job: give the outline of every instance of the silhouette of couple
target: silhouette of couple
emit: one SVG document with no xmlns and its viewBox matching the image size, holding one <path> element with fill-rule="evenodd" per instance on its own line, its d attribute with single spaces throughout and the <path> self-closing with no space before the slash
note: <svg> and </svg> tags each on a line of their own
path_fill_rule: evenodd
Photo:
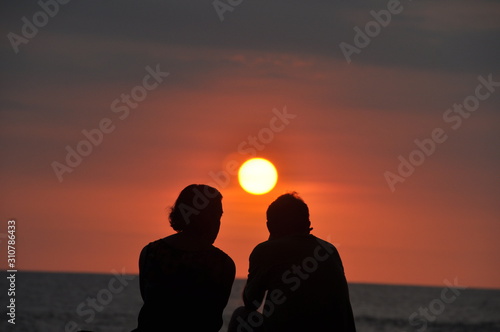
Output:
<svg viewBox="0 0 500 332">
<path fill-rule="evenodd" d="M 244 306 L 234 310 L 229 326 L 228 332 L 297 331 L 356 331 L 349 297 L 348 288 L 339 254 L 333 245 L 310 234 L 309 208 L 295 192 L 279 196 L 267 209 L 267 225 L 270 235 L 269 240 L 257 245 L 250 255 L 249 274 L 243 293 Z M 235 276 L 235 264 L 229 256 L 213 245 L 219 231 L 223 212 L 222 196 L 218 190 L 209 186 L 193 184 L 182 190 L 173 207 L 169 216 L 171 226 L 177 233 L 150 243 L 143 248 L 139 258 L 140 278 L 140 291 L 144 302 L 138 317 L 138 327 L 133 332 L 168 331 L 188 331 L 217 332 L 223 326 L 222 313 L 228 301 Z M 256 310 L 264 303 L 261 313 Z"/>
</svg>

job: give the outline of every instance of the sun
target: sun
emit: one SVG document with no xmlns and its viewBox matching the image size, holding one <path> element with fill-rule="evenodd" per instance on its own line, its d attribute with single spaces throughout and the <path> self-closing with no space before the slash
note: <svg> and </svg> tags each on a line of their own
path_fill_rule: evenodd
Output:
<svg viewBox="0 0 500 332">
<path fill-rule="evenodd" d="M 267 193 L 273 189 L 277 183 L 278 175 L 276 168 L 270 161 L 262 158 L 252 158 L 243 163 L 238 172 L 238 179 L 241 186 L 245 191 L 255 195 L 261 195 Z"/>
</svg>

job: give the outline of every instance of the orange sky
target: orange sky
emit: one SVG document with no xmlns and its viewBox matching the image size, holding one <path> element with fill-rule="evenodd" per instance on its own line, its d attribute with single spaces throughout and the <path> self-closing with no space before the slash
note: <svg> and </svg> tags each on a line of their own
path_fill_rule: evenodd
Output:
<svg viewBox="0 0 500 332">
<path fill-rule="evenodd" d="M 252 24 L 257 11 L 253 4 L 243 5 L 221 23 L 212 8 L 187 8 L 178 3 L 162 22 L 153 12 L 170 9 L 158 4 L 142 7 L 130 24 L 139 24 L 143 15 L 152 15 L 151 24 L 127 32 L 120 17 L 104 16 L 112 9 L 98 4 L 73 4 L 15 55 L 6 39 L 1 49 L 6 74 L 1 80 L 1 178 L 0 233 L 5 234 L 7 219 L 17 219 L 19 270 L 110 272 L 118 269 L 137 274 L 137 257 L 144 244 L 174 232 L 168 226 L 165 209 L 172 205 L 181 189 L 190 183 L 209 183 L 232 162 L 241 163 L 251 155 L 238 152 L 238 146 L 268 127 L 276 109 L 296 116 L 260 148 L 258 155 L 273 161 L 280 175 L 276 189 L 260 197 L 243 192 L 234 176 L 218 187 L 225 198 L 221 232 L 215 244 L 236 260 L 238 278 L 246 277 L 248 256 L 255 245 L 266 240 L 265 209 L 279 194 L 296 190 L 309 205 L 314 234 L 338 246 L 349 282 L 442 285 L 444 279 L 458 278 L 461 285 L 500 288 L 500 235 L 498 135 L 500 92 L 493 92 L 455 131 L 443 118 L 443 112 L 475 92 L 479 75 L 500 81 L 499 66 L 489 41 L 500 25 L 483 17 L 483 25 L 471 30 L 472 17 L 465 16 L 463 26 L 443 17 L 444 26 L 424 2 L 402 13 L 402 18 L 426 17 L 428 22 L 396 20 L 348 65 L 337 45 L 342 41 L 353 41 L 352 27 L 369 19 L 370 5 L 328 9 L 342 20 L 332 23 L 320 8 L 302 8 L 318 25 L 312 27 L 295 19 L 301 8 L 291 7 L 286 13 L 270 5 L 259 27 Z M 399 154 L 407 157 L 416 147 L 414 139 L 427 139 L 435 128 L 442 128 L 448 138 L 392 193 L 384 177 L 385 171 L 397 172 Z M 109 118 L 115 127 L 60 183 L 51 165 L 55 161 L 64 163 L 67 145 L 75 147 L 84 137 L 81 131 L 95 129 L 103 118 Z M 145 97 L 125 120 L 111 110 L 111 102 L 143 82 L 147 66 L 156 67 L 171 74 Z M 18 17 L 34 8 L 12 5 L 10 18 L 1 22 L 8 31 L 19 29 Z M 94 8 L 99 13 L 93 26 L 83 28 L 81 10 Z M 483 3 L 476 11 L 488 19 L 500 6 Z M 464 54 L 463 41 L 476 52 Z M 133 8 L 122 8 L 124 15 L 132 15 Z M 6 251 L 4 238 L 0 250 Z M 456 11 L 466 15 L 457 4 Z"/>
</svg>

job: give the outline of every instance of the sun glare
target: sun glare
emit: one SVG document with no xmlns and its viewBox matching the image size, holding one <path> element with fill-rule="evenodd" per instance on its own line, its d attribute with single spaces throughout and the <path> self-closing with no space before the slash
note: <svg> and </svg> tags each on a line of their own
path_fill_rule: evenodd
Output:
<svg viewBox="0 0 500 332">
<path fill-rule="evenodd" d="M 238 179 L 241 186 L 247 192 L 255 195 L 259 195 L 267 193 L 273 189 L 277 183 L 278 175 L 276 168 L 270 161 L 262 158 L 255 158 L 247 160 L 245 163 L 243 163 L 238 172 Z"/>
</svg>

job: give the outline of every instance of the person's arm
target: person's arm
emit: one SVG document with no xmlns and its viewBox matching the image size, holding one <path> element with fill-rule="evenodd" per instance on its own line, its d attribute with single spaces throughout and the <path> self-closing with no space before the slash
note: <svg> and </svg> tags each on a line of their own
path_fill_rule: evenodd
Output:
<svg viewBox="0 0 500 332">
<path fill-rule="evenodd" d="M 263 301 L 266 289 L 266 270 L 265 263 L 256 247 L 250 256 L 249 261 L 249 272 L 247 282 L 243 292 L 243 299 L 245 306 L 248 310 L 257 310 Z"/>
<path fill-rule="evenodd" d="M 226 307 L 227 304 L 231 293 L 232 286 L 234 282 L 236 270 L 236 268 L 233 260 L 228 256 L 224 268 L 222 284 L 222 294 L 221 298 L 222 304 L 222 308 Z"/>
<path fill-rule="evenodd" d="M 139 258 L 139 277 L 140 291 L 142 299 L 144 300 L 145 294 L 145 273 L 146 268 L 145 268 L 147 256 L 148 246 L 150 245 L 146 245 L 141 251 Z"/>
<path fill-rule="evenodd" d="M 356 330 L 352 308 L 350 301 L 350 299 L 347 280 L 346 279 L 343 264 L 340 256 L 336 248 L 332 244 L 333 250 L 334 248 L 333 256 L 340 266 L 341 274 L 340 278 L 341 288 L 340 286 L 342 301 L 342 314 L 343 320 L 344 330 L 350 332 L 356 332 Z"/>
</svg>

